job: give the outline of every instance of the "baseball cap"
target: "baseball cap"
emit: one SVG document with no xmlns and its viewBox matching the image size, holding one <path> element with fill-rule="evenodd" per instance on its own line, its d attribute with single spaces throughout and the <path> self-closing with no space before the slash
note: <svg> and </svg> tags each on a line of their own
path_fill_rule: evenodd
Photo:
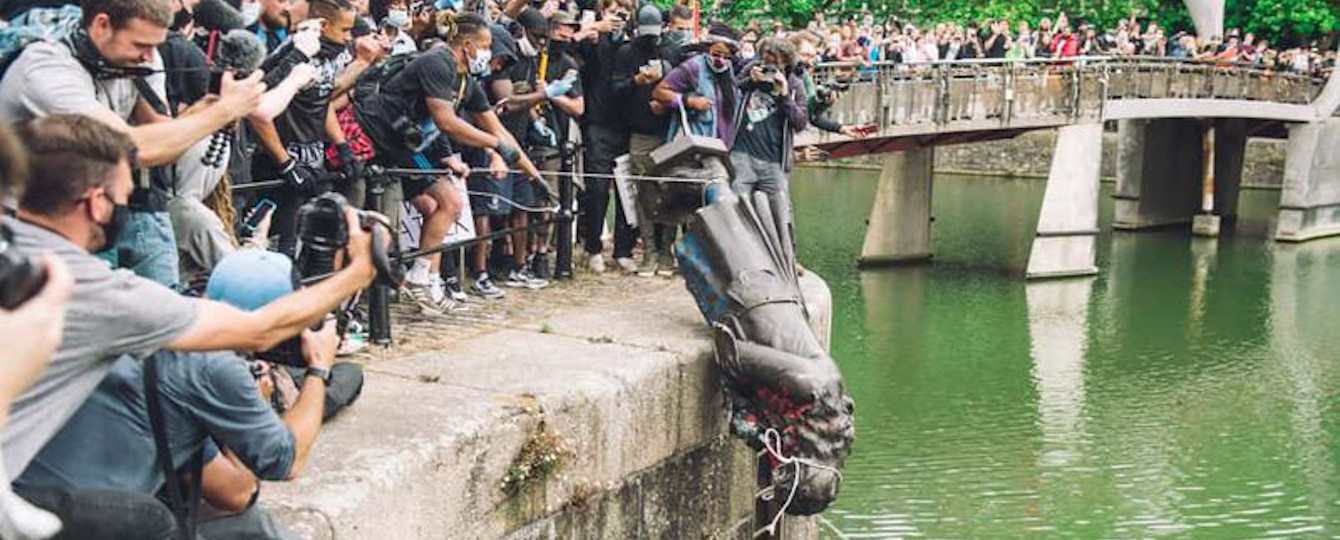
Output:
<svg viewBox="0 0 1340 540">
<path fill-rule="evenodd" d="M 549 22 L 542 13 L 533 8 L 527 7 L 517 16 L 517 21 L 523 29 L 536 33 L 543 34 L 547 33 L 549 28 Z"/>
<path fill-rule="evenodd" d="M 574 11 L 566 9 L 560 9 L 553 14 L 552 23 L 557 25 L 574 26 L 578 26 L 579 24 L 576 13 Z"/>
<path fill-rule="evenodd" d="M 241 249 L 223 258 L 215 267 L 210 276 L 206 289 L 206 296 L 211 299 L 226 303 L 243 310 L 252 311 L 263 307 L 274 300 L 292 292 L 295 288 L 295 276 L 292 262 L 285 255 L 258 249 Z"/>
<path fill-rule="evenodd" d="M 651 5 L 646 5 L 638 12 L 637 19 L 637 35 L 642 36 L 657 36 L 661 35 L 663 21 L 660 9 Z"/>
</svg>

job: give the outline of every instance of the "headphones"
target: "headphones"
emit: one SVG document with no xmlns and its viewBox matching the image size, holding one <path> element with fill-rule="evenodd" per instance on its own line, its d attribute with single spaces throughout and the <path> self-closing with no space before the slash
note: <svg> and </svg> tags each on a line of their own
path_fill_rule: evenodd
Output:
<svg viewBox="0 0 1340 540">
<path fill-rule="evenodd" d="M 122 78 L 141 78 L 149 76 L 157 71 L 152 68 L 141 66 L 122 67 L 110 64 L 95 47 L 87 33 L 86 29 L 80 28 L 68 35 L 63 41 L 69 48 L 73 55 L 95 79 L 104 80 Z"/>
</svg>

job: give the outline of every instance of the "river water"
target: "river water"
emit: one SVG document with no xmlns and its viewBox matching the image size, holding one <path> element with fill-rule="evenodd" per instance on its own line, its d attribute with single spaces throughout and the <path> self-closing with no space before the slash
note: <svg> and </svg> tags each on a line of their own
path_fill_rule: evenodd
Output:
<svg viewBox="0 0 1340 540">
<path fill-rule="evenodd" d="M 1111 233 L 1110 185 L 1104 187 L 1097 277 L 1030 284 L 1021 280 L 1045 185 L 1039 180 L 938 176 L 934 188 L 933 264 L 862 272 L 855 267 L 879 171 L 809 169 L 798 171 L 793 185 L 801 262 L 827 279 L 834 297 L 833 348 L 856 403 L 857 437 L 838 503 L 826 513 L 825 538 L 1318 538 L 1340 538 L 1340 239 L 1285 246 L 1268 240 L 1278 192 L 1245 190 L 1235 230 L 1216 241 L 1190 238 L 1188 232 Z"/>
</svg>

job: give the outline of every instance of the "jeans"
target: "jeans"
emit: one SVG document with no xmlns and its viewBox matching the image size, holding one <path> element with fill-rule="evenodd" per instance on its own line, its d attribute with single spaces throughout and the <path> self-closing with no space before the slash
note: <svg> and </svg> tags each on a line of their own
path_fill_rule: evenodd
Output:
<svg viewBox="0 0 1340 540">
<path fill-rule="evenodd" d="M 291 540 L 295 538 L 279 521 L 257 506 L 253 506 L 239 514 L 201 523 L 198 529 L 198 537 L 202 540 Z"/>
<path fill-rule="evenodd" d="M 177 523 L 167 506 L 152 496 L 128 492 L 88 490 L 68 490 L 52 488 L 26 488 L 16 487 L 15 492 L 35 506 L 51 512 L 62 520 L 62 531 L 52 540 L 170 540 L 174 538 Z"/>
<path fill-rule="evenodd" d="M 129 215 L 125 229 L 121 231 L 114 245 L 98 255 L 116 268 L 129 269 L 139 276 L 176 289 L 179 282 L 179 259 L 171 219 L 168 212 L 143 212 L 133 211 Z"/>
<path fill-rule="evenodd" d="M 602 176 L 588 177 L 585 181 L 585 189 L 580 204 L 579 229 L 586 252 L 592 255 L 602 253 L 603 245 L 601 239 L 614 180 L 607 176 L 613 173 L 615 157 L 628 151 L 629 135 L 621 130 L 596 124 L 589 124 L 585 134 L 585 165 L 587 171 Z M 625 221 L 623 203 L 615 196 L 615 237 L 613 254 L 615 258 L 631 257 L 637 238 L 636 230 Z"/>
<path fill-rule="evenodd" d="M 756 191 L 772 194 L 789 194 L 789 179 L 787 174 L 780 163 L 771 163 L 754 157 L 745 152 L 736 151 L 731 153 L 730 158 L 735 171 L 734 179 L 731 184 L 732 189 L 737 195 L 747 196 Z"/>
</svg>

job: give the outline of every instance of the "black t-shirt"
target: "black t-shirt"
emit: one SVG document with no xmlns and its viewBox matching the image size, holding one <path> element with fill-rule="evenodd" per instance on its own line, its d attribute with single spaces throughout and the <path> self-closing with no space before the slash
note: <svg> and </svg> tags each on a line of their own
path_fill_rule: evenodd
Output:
<svg viewBox="0 0 1340 540">
<path fill-rule="evenodd" d="M 745 117 L 741 127 L 735 138 L 735 148 L 746 152 L 753 157 L 769 163 L 783 163 L 782 149 L 783 131 L 786 127 L 784 113 L 776 104 L 776 97 L 759 91 L 754 91 L 745 110 Z"/>
<path fill-rule="evenodd" d="M 284 112 L 274 119 L 274 124 L 280 138 L 285 145 L 314 143 L 326 140 L 325 124 L 328 108 L 335 86 L 336 77 L 346 64 L 348 56 L 342 54 L 346 49 L 326 46 L 311 59 L 293 46 L 292 41 L 288 41 L 272 53 L 262 65 L 264 80 L 268 88 L 274 88 L 284 80 L 295 66 L 309 62 L 316 70 L 315 79 L 296 94 Z"/>
<path fill-rule="evenodd" d="M 508 70 L 514 86 L 514 93 L 519 94 L 531 93 L 540 90 L 540 73 L 541 62 L 546 64 L 543 80 L 545 84 L 563 78 L 568 71 L 580 69 L 572 57 L 563 53 L 555 61 L 552 56 L 545 62 L 545 55 L 530 57 L 523 55 Z M 556 133 L 560 142 L 566 140 L 569 117 L 547 102 L 542 102 L 540 106 L 545 112 L 545 120 L 551 130 Z M 505 121 L 514 136 L 518 136 L 518 140 L 525 145 L 531 128 L 530 111 L 520 111 L 509 116 Z M 574 97 L 583 95 L 581 76 L 574 83 L 572 90 L 568 95 Z"/>
<path fill-rule="evenodd" d="M 613 88 L 616 54 L 621 44 L 629 42 L 625 39 L 615 40 L 609 35 L 601 34 L 595 43 L 583 42 L 577 48 L 582 65 L 581 76 L 583 89 L 586 93 L 586 112 L 582 122 L 591 122 L 604 126 L 623 128 L 623 112 L 619 106 Z"/>
<path fill-rule="evenodd" d="M 406 65 L 388 81 L 384 82 L 376 94 L 365 96 L 359 96 L 356 110 L 360 124 L 376 145 L 379 153 L 405 154 L 407 145 L 401 131 L 396 129 L 397 122 L 422 127 L 427 122 L 432 122 L 426 103 L 427 98 L 440 99 L 455 104 L 458 94 L 470 91 L 470 85 L 462 80 L 458 73 L 452 52 L 445 48 L 437 48 L 426 52 Z M 477 93 L 487 108 L 487 100 L 481 92 Z"/>
<path fill-rule="evenodd" d="M 1006 53 L 1006 43 L 1008 39 L 1005 34 L 1002 34 L 998 36 L 997 35 L 995 40 L 985 51 L 985 57 L 996 59 L 1004 58 Z M 988 36 L 985 40 L 990 40 L 992 36 Z M 987 42 L 983 41 L 984 45 Z"/>
</svg>

